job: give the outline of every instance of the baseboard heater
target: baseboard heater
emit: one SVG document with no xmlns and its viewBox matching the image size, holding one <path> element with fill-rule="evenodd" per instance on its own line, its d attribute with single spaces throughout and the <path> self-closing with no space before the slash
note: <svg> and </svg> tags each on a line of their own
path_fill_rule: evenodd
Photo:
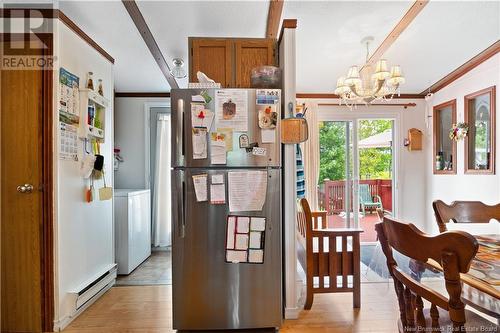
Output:
<svg viewBox="0 0 500 333">
<path fill-rule="evenodd" d="M 113 264 L 99 274 L 83 283 L 77 288 L 70 292 L 72 299 L 72 303 L 75 306 L 74 311 L 76 312 L 87 305 L 91 301 L 97 296 L 103 292 L 111 287 L 114 283 L 116 279 L 117 275 L 117 265 Z"/>
</svg>

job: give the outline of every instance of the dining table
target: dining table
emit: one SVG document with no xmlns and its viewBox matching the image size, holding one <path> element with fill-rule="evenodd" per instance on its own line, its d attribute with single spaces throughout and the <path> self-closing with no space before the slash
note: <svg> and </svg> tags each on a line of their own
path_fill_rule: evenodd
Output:
<svg viewBox="0 0 500 333">
<path fill-rule="evenodd" d="M 500 322 L 500 235 L 497 234 L 493 235 L 478 235 L 474 236 L 480 245 L 477 254 L 471 262 L 470 270 L 466 273 L 461 273 L 462 289 L 462 299 L 465 304 L 484 314 L 496 319 L 498 325 Z M 437 262 L 431 259 L 424 263 L 407 258 L 409 259 L 408 270 L 412 277 L 423 284 L 445 295 L 447 295 L 442 266 Z M 401 253 L 399 256 L 405 257 Z"/>
</svg>

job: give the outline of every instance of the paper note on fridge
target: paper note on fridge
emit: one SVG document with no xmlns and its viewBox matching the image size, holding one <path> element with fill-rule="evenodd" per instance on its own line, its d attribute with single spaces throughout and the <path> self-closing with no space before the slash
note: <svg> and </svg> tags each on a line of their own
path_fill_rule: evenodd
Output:
<svg viewBox="0 0 500 333">
<path fill-rule="evenodd" d="M 228 173 L 229 206 L 230 212 L 250 211 L 261 211 L 266 200 L 267 182 L 267 171 L 236 171 Z"/>
<path fill-rule="evenodd" d="M 207 174 L 202 174 L 198 175 L 194 175 L 192 176 L 195 192 L 196 198 L 198 202 L 207 201 Z"/>
<path fill-rule="evenodd" d="M 203 159 L 207 158 L 207 128 L 201 127 L 199 128 L 193 128 L 192 131 L 192 141 L 193 159 Z"/>
<path fill-rule="evenodd" d="M 205 127 L 209 130 L 210 130 L 215 115 L 213 111 L 206 109 L 204 104 L 198 104 L 195 103 L 191 104 L 191 126 L 194 127 Z"/>
<path fill-rule="evenodd" d="M 229 262 L 236 263 L 243 262 L 247 262 L 247 251 L 243 251 L 229 250 L 226 253 L 226 261 Z"/>
<path fill-rule="evenodd" d="M 276 140 L 275 136 L 276 130 L 274 129 L 262 129 L 261 132 L 261 139 L 262 143 L 274 143 Z"/>
<path fill-rule="evenodd" d="M 211 180 L 212 184 L 223 184 L 224 182 L 224 175 L 222 174 L 214 174 L 213 176 L 212 174 Z"/>
<path fill-rule="evenodd" d="M 215 104 L 217 121 L 217 125 L 220 127 L 230 128 L 239 132 L 246 132 L 248 129 L 248 94 L 246 90 L 240 90 L 233 89 L 229 90 L 216 90 L 215 95 Z"/>
<path fill-rule="evenodd" d="M 213 132 L 211 134 L 211 164 L 226 164 L 227 159 L 226 158 L 227 152 L 225 138 L 225 133 Z"/>
<path fill-rule="evenodd" d="M 225 204 L 225 184 L 214 184 L 210 186 L 210 203 L 213 204 Z"/>
</svg>

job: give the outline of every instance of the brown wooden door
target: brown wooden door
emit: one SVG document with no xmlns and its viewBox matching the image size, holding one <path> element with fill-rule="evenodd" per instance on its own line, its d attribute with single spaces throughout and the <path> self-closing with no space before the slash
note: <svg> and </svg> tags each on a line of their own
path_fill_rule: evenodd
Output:
<svg viewBox="0 0 500 333">
<path fill-rule="evenodd" d="M 263 65 L 275 65 L 274 50 L 274 45 L 275 41 L 270 39 L 264 40 L 235 40 L 235 87 L 242 88 L 251 88 L 250 77 L 252 68 Z"/>
<path fill-rule="evenodd" d="M 232 41 L 225 39 L 192 39 L 191 45 L 190 82 L 198 82 L 196 75 L 197 71 L 201 71 L 216 82 L 221 83 L 222 87 L 233 87 L 232 72 L 233 65 L 232 60 Z"/>
<path fill-rule="evenodd" d="M 42 328 L 42 282 L 41 278 L 42 194 L 39 190 L 43 178 L 42 133 L 43 81 L 44 77 L 42 70 L 2 70 L 1 75 L 1 326 L 2 332 L 40 332 Z M 25 184 L 33 185 L 33 192 L 20 193 L 23 189 L 17 187 Z M 34 55 L 32 49 L 24 54 Z"/>
</svg>

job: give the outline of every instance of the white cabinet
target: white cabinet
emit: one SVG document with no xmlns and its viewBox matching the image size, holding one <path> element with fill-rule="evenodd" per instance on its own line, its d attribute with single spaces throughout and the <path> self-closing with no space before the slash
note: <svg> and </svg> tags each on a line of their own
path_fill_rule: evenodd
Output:
<svg viewBox="0 0 500 333">
<path fill-rule="evenodd" d="M 118 274 L 128 274 L 151 255 L 151 199 L 150 190 L 138 190 L 116 189 L 114 193 L 115 217 L 115 248 L 116 260 L 118 264 Z"/>
</svg>

